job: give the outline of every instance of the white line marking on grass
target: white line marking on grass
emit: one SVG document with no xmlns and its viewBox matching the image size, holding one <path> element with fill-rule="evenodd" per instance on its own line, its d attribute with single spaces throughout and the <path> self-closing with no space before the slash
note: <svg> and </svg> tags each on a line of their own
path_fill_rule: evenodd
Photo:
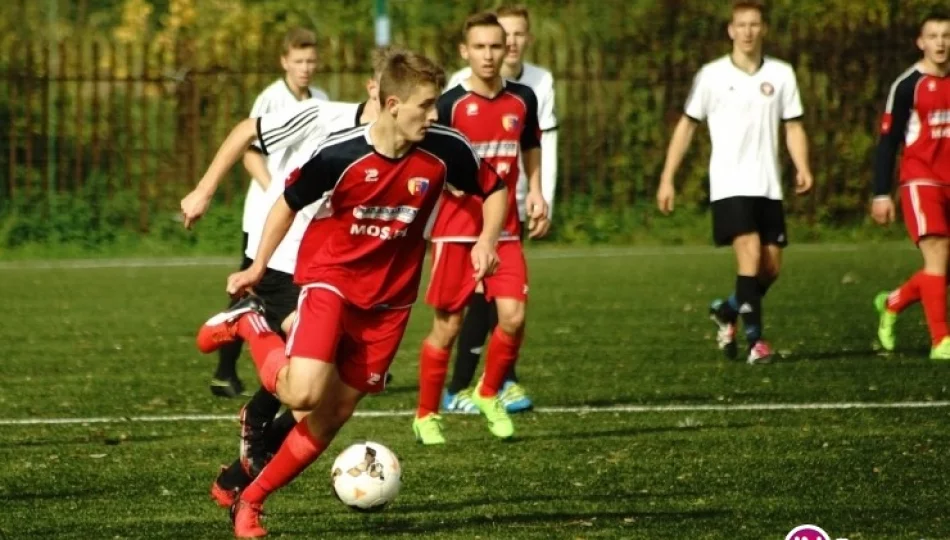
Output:
<svg viewBox="0 0 950 540">
<path fill-rule="evenodd" d="M 950 401 L 908 401 L 906 402 L 837 402 L 815 403 L 730 404 L 664 405 L 636 405 L 552 407 L 540 407 L 535 409 L 535 413 L 546 414 L 638 413 L 699 412 L 799 411 L 810 410 L 891 409 L 926 409 L 950 407 Z M 200 414 L 183 414 L 178 415 L 129 416 L 74 418 L 44 418 L 0 419 L 0 426 L 69 425 L 120 423 L 216 422 L 223 421 L 237 421 L 238 415 Z M 374 418 L 409 417 L 415 414 L 415 410 L 387 410 L 375 411 L 356 411 L 355 416 Z"/>
<path fill-rule="evenodd" d="M 177 258 L 78 259 L 74 260 L 18 261 L 0 262 L 0 270 L 37 270 L 60 269 L 68 270 L 130 268 L 214 267 L 237 267 L 240 262 L 236 257 L 181 257 Z M 526 254 L 529 260 L 546 260 L 600 258 L 670 256 L 717 254 L 729 255 L 729 251 L 706 246 L 646 246 L 623 248 L 578 248 L 527 250 Z M 816 253 L 837 253 L 858 251 L 864 248 L 879 247 L 885 249 L 909 250 L 913 248 L 903 243 L 886 243 L 882 244 L 806 244 L 794 245 L 788 249 L 793 252 Z"/>
</svg>

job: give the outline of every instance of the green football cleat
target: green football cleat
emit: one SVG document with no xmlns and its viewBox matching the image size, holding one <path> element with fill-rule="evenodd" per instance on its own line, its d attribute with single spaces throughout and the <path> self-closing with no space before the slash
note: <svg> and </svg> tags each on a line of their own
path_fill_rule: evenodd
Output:
<svg viewBox="0 0 950 540">
<path fill-rule="evenodd" d="M 507 412 L 503 403 L 497 395 L 489 397 L 484 397 L 480 395 L 480 384 L 472 394 L 471 400 L 485 417 L 487 421 L 490 432 L 495 436 L 502 439 L 510 439 L 514 434 L 514 427 L 510 417 Z"/>
<path fill-rule="evenodd" d="M 890 292 L 880 292 L 874 299 L 874 305 L 879 315 L 879 324 L 877 334 L 880 343 L 883 349 L 887 351 L 893 351 L 895 347 L 895 337 L 894 326 L 897 320 L 897 314 L 892 312 L 887 309 L 887 300 Z"/>
<path fill-rule="evenodd" d="M 931 349 L 930 358 L 931 360 L 942 361 L 950 361 L 950 337 L 945 337 L 942 341 Z"/>
<path fill-rule="evenodd" d="M 412 425 L 413 431 L 417 441 L 427 446 L 436 445 L 444 445 L 446 442 L 442 430 L 442 417 L 437 414 L 431 413 L 422 418 L 415 418 Z"/>
</svg>

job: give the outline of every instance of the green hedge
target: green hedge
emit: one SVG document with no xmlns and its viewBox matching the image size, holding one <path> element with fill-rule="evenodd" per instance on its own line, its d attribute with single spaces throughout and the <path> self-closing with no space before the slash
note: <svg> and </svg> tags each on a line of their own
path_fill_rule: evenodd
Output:
<svg viewBox="0 0 950 540">
<path fill-rule="evenodd" d="M 230 251 L 236 236 L 246 178 L 235 172 L 215 207 L 196 234 L 183 233 L 173 219 L 178 199 L 195 180 L 228 127 L 247 110 L 254 95 L 274 73 L 273 37 L 297 24 L 314 25 L 324 38 L 325 85 L 341 99 L 357 100 L 372 41 L 372 0 L 308 4 L 287 0 L 126 0 L 120 4 L 90 0 L 83 16 L 62 1 L 53 38 L 93 36 L 119 47 L 92 68 L 87 46 L 85 64 L 73 54 L 65 82 L 48 81 L 39 36 L 48 36 L 48 14 L 34 4 L 0 3 L 0 26 L 6 39 L 19 38 L 24 42 L 0 41 L 0 122 L 12 128 L 0 153 L 0 248 L 24 254 L 37 245 L 70 246 L 69 250 L 111 250 L 151 244 L 200 251 Z M 679 175 L 680 201 L 676 217 L 663 220 L 654 214 L 653 197 L 670 133 L 698 66 L 729 50 L 725 30 L 728 2 L 627 0 L 540 0 L 529 3 L 538 40 L 531 56 L 556 72 L 561 136 L 556 239 L 563 242 L 707 242 L 706 216 L 708 139 L 702 129 Z M 812 239 L 843 236 L 875 237 L 865 218 L 877 124 L 890 82 L 919 56 L 913 42 L 920 16 L 946 2 L 929 0 L 776 0 L 769 2 L 771 27 L 767 51 L 795 65 L 803 98 L 817 184 L 812 196 L 789 199 L 790 218 Z M 495 7 L 496 2 L 471 0 L 438 3 L 422 0 L 390 0 L 395 40 L 433 53 L 451 69 L 459 65 L 455 44 L 461 19 L 474 9 Z M 102 105 L 105 116 L 93 119 L 88 98 L 94 83 L 78 86 L 71 79 L 91 80 L 110 69 L 116 81 Z M 147 69 L 159 82 L 125 85 L 124 76 L 146 77 L 123 64 L 126 50 L 144 50 L 143 62 L 164 62 Z M 51 135 L 41 123 L 43 88 L 49 89 L 56 119 L 86 117 L 53 126 L 57 151 L 46 147 Z M 89 139 L 93 128 L 111 142 L 98 163 Z M 187 66 L 180 85 L 166 77 L 180 66 Z M 788 158 L 783 158 L 786 180 L 794 177 Z M 27 154 L 34 156 L 30 167 L 22 165 Z M 11 154 L 19 161 L 9 175 Z M 29 196 L 22 187 L 28 183 L 35 187 Z M 31 64 L 26 50 L 37 52 Z M 178 136 L 189 129 L 195 137 Z"/>
</svg>

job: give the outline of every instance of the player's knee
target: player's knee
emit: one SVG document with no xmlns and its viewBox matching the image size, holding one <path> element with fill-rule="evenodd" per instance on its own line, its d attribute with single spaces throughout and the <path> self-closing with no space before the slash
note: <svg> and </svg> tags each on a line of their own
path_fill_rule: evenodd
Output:
<svg viewBox="0 0 950 540">
<path fill-rule="evenodd" d="M 279 396 L 281 400 L 289 409 L 296 410 L 309 410 L 316 409 L 320 403 L 320 394 L 315 391 L 314 385 L 288 384 L 286 388 L 278 388 Z"/>
<path fill-rule="evenodd" d="M 498 324 L 502 331 L 510 335 L 515 335 L 521 333 L 525 324 L 525 313 L 524 304 L 515 307 L 511 307 L 503 310 L 499 310 L 498 319 Z"/>
<path fill-rule="evenodd" d="M 460 313 L 452 313 L 440 312 L 436 314 L 432 330 L 426 340 L 435 347 L 446 349 L 450 348 L 459 334 L 460 333 L 463 319 Z"/>
<path fill-rule="evenodd" d="M 918 246 L 923 256 L 924 260 L 925 271 L 929 273 L 939 275 L 945 272 L 950 261 L 950 238 L 942 236 L 927 236 L 920 239 Z"/>
</svg>

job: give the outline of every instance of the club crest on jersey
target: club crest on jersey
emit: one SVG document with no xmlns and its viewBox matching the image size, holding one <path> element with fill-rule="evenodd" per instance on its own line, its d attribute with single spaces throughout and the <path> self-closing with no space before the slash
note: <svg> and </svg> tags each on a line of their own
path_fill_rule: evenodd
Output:
<svg viewBox="0 0 950 540">
<path fill-rule="evenodd" d="M 928 83 L 927 87 L 928 91 L 932 91 L 930 92 L 936 91 L 937 87 L 937 82 L 933 80 L 929 80 Z"/>
<path fill-rule="evenodd" d="M 519 119 L 517 115 L 513 114 L 507 114 L 502 117 L 502 124 L 503 128 L 507 131 L 513 131 L 517 128 L 519 123 Z"/>
<path fill-rule="evenodd" d="M 467 116 L 475 116 L 477 115 L 479 111 L 478 104 L 476 103 L 469 103 L 466 107 L 466 112 Z"/>
<path fill-rule="evenodd" d="M 374 168 L 370 168 L 365 171 L 365 182 L 377 182 L 379 174 L 378 170 Z"/>
<path fill-rule="evenodd" d="M 763 95 L 768 97 L 773 95 L 775 90 L 773 85 L 768 82 L 763 82 L 760 87 L 760 90 Z"/>
<path fill-rule="evenodd" d="M 498 175 L 503 176 L 507 174 L 510 170 L 510 163 L 504 161 L 497 164 L 495 168 Z"/>
<path fill-rule="evenodd" d="M 408 190 L 411 195 L 421 195 L 426 193 L 429 187 L 430 182 L 428 179 L 421 177 L 415 177 L 408 180 Z"/>
</svg>

